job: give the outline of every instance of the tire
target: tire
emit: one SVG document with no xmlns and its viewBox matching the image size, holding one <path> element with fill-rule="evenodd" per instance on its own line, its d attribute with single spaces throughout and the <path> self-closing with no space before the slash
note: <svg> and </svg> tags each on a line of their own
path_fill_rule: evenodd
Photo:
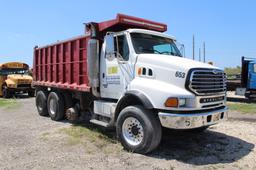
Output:
<svg viewBox="0 0 256 170">
<path fill-rule="evenodd" d="M 57 121 L 63 120 L 64 118 L 64 99 L 61 95 L 56 93 L 57 92 L 51 92 L 48 97 L 47 104 L 48 112 L 52 120 Z"/>
<path fill-rule="evenodd" d="M 3 86 L 2 90 L 3 94 L 3 98 L 6 98 L 7 99 L 11 97 L 11 93 L 8 89 L 7 86 Z"/>
<path fill-rule="evenodd" d="M 42 91 L 38 91 L 36 94 L 36 105 L 38 112 L 40 116 L 46 116 L 50 114 L 48 114 L 47 105 L 47 95 Z"/>
<path fill-rule="evenodd" d="M 160 122 L 156 114 L 149 110 L 144 109 L 142 106 L 129 106 L 123 109 L 118 117 L 116 127 L 117 136 L 121 143 L 124 148 L 125 149 L 129 151 L 144 154 L 148 153 L 152 151 L 157 148 L 161 140 L 162 136 L 162 128 L 160 124 Z M 133 137 L 130 136 L 133 135 Z"/>
</svg>

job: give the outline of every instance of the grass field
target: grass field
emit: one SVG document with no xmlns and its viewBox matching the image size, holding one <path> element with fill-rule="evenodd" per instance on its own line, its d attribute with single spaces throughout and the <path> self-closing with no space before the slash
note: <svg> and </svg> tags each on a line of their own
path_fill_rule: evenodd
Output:
<svg viewBox="0 0 256 170">
<path fill-rule="evenodd" d="M 256 104 L 252 103 L 254 104 L 249 103 L 251 104 L 245 103 L 240 103 L 228 102 L 227 104 L 230 110 L 232 111 L 236 111 L 241 113 L 245 113 L 256 114 Z"/>
<path fill-rule="evenodd" d="M 16 100 L 14 99 L 1 99 L 0 97 L 0 108 L 8 109 L 17 108 L 18 106 L 18 104 Z"/>
<path fill-rule="evenodd" d="M 0 107 L 7 107 L 13 105 L 15 105 L 17 103 L 16 100 L 12 99 L 1 99 L 0 97 Z"/>
</svg>

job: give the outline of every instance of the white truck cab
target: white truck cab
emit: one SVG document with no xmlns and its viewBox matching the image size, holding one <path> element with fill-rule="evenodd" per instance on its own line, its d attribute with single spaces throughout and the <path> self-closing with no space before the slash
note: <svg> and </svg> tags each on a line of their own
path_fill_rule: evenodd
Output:
<svg viewBox="0 0 256 170">
<path fill-rule="evenodd" d="M 107 54 L 106 46 L 112 41 L 105 41 L 102 47 L 100 72 L 101 78 L 100 90 L 102 98 L 108 98 L 120 100 L 125 94 L 130 92 L 139 94 L 145 98 L 150 104 L 153 109 L 158 110 L 159 117 L 163 126 L 171 128 L 184 129 L 188 129 L 211 125 L 227 118 L 227 107 L 225 106 L 226 98 L 226 80 L 224 72 L 218 68 L 214 66 L 182 57 L 180 52 L 175 43 L 175 38 L 159 32 L 140 29 L 128 29 L 128 30 L 116 33 L 109 34 L 106 36 L 112 36 L 114 45 L 108 45 L 115 48 Z"/>
</svg>

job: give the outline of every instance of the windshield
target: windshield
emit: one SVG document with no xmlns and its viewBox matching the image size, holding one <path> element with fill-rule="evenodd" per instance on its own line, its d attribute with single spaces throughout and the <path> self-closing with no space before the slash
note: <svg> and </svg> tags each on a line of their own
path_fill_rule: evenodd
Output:
<svg viewBox="0 0 256 170">
<path fill-rule="evenodd" d="M 131 33 L 131 37 L 134 48 L 136 53 L 139 54 L 145 53 L 150 54 L 161 54 L 177 56 L 181 57 L 182 56 L 176 45 L 172 39 L 167 38 L 153 35 L 140 33 Z"/>
<path fill-rule="evenodd" d="M 17 74 L 23 74 L 21 75 L 25 74 L 28 74 L 28 70 L 26 69 L 15 69 L 5 68 L 0 70 L 0 75 L 4 75 Z"/>
</svg>

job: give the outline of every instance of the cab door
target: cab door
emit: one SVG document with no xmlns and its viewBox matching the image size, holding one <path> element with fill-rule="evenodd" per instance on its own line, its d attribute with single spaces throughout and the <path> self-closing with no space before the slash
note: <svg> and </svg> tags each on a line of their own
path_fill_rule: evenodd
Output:
<svg viewBox="0 0 256 170">
<path fill-rule="evenodd" d="M 256 89 L 256 62 L 251 62 L 249 63 L 248 78 L 248 83 L 247 88 L 250 89 Z"/>
<path fill-rule="evenodd" d="M 119 99 L 123 94 L 128 85 L 131 80 L 132 74 L 132 72 L 130 68 L 130 62 L 129 58 L 130 54 L 127 39 L 125 34 L 121 34 L 116 36 L 115 37 L 115 44 L 114 42 L 115 50 L 115 54 L 113 58 L 107 58 L 105 54 L 105 49 L 106 43 L 103 44 L 100 64 L 101 62 L 100 69 L 100 89 L 101 97 L 106 98 L 115 99 Z"/>
</svg>

